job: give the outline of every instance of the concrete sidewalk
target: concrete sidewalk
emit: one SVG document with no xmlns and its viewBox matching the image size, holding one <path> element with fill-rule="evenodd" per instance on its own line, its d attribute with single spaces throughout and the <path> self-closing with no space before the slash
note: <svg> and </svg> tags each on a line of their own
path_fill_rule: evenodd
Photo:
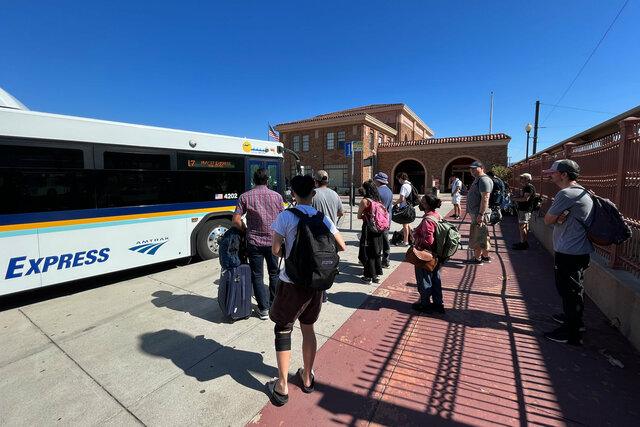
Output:
<svg viewBox="0 0 640 427">
<path fill-rule="evenodd" d="M 265 426 L 378 425 L 550 425 L 638 426 L 640 391 L 640 356 L 618 331 L 608 325 L 606 319 L 589 299 L 586 304 L 584 346 L 576 347 L 552 342 L 542 338 L 542 333 L 557 327 L 549 316 L 562 310 L 554 285 L 552 257 L 532 237 L 529 251 L 506 250 L 519 239 L 515 217 L 507 217 L 492 233 L 492 263 L 477 267 L 465 263 L 472 253 L 461 249 L 442 271 L 446 315 L 425 315 L 411 310 L 411 303 L 418 300 L 413 267 L 406 263 L 401 264 L 320 349 L 315 363 L 316 391 L 307 396 L 298 388 L 299 380 L 291 376 L 290 402 L 280 409 L 269 404 L 254 419 L 252 424 Z M 460 223 L 463 236 L 468 236 L 469 225 L 467 216 Z"/>
</svg>

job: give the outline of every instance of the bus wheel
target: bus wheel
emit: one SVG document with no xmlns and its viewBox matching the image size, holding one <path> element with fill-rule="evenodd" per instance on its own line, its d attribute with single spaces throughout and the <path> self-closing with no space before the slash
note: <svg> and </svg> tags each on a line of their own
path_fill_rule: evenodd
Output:
<svg viewBox="0 0 640 427">
<path fill-rule="evenodd" d="M 224 219 L 216 219 L 207 222 L 203 228 L 199 231 L 197 239 L 197 251 L 200 258 L 204 260 L 212 259 L 217 257 L 219 247 L 218 242 L 220 238 L 232 225 L 231 221 Z"/>
</svg>

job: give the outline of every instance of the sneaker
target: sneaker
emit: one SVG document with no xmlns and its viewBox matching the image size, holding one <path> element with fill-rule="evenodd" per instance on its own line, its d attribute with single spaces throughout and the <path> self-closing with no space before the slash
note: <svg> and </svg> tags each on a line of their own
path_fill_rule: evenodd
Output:
<svg viewBox="0 0 640 427">
<path fill-rule="evenodd" d="M 432 304 L 433 311 L 440 314 L 445 314 L 445 310 L 443 304 L 439 304 L 433 303 L 435 304 Z"/>
<path fill-rule="evenodd" d="M 460 216 L 455 216 L 453 217 L 455 220 L 459 220 L 460 218 Z"/>
<path fill-rule="evenodd" d="M 551 316 L 554 321 L 562 325 L 566 322 L 566 317 L 564 313 L 559 313 Z M 582 320 L 579 329 L 580 332 L 586 332 L 586 328 L 582 322 Z"/>
<path fill-rule="evenodd" d="M 409 245 L 409 243 L 407 242 L 400 242 L 395 244 L 397 245 L 395 246 L 404 247 L 408 247 Z"/>
<path fill-rule="evenodd" d="M 258 309 L 260 308 L 256 308 L 254 309 L 255 313 L 260 320 L 265 320 L 269 319 L 269 311 L 268 309 L 262 310 Z"/>
<path fill-rule="evenodd" d="M 377 277 L 376 277 L 372 279 L 372 282 L 376 284 L 379 284 L 380 283 L 380 279 Z"/>
<path fill-rule="evenodd" d="M 481 259 L 476 259 L 475 257 L 471 259 L 466 261 L 467 264 L 475 265 L 479 266 L 483 265 L 483 260 Z"/>
<path fill-rule="evenodd" d="M 391 268 L 390 263 L 388 262 L 385 263 L 384 261 L 382 264 L 382 268 L 387 269 Z"/>
<path fill-rule="evenodd" d="M 481 256 L 481 261 L 483 262 L 490 263 L 492 262 L 492 258 L 489 256 Z"/>
<path fill-rule="evenodd" d="M 573 345 L 578 345 L 578 346 L 583 344 L 582 338 L 578 336 L 579 337 L 570 337 L 568 333 L 564 327 L 559 327 L 553 331 L 545 333 L 544 337 L 552 341 L 560 343 L 567 343 Z"/>
<path fill-rule="evenodd" d="M 365 283 L 370 284 L 372 282 L 372 278 L 364 276 L 360 277 L 360 280 Z"/>
<path fill-rule="evenodd" d="M 429 314 L 433 313 L 433 309 L 430 304 L 425 305 L 419 301 L 417 302 L 412 304 L 412 308 L 417 311 Z"/>
</svg>

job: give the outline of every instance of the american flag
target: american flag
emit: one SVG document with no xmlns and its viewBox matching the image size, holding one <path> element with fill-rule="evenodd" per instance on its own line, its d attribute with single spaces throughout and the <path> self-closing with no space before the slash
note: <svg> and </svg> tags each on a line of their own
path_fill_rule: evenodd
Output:
<svg viewBox="0 0 640 427">
<path fill-rule="evenodd" d="M 269 128 L 269 136 L 277 142 L 279 142 L 279 137 L 275 130 L 274 130 L 270 124 L 268 124 Z"/>
</svg>

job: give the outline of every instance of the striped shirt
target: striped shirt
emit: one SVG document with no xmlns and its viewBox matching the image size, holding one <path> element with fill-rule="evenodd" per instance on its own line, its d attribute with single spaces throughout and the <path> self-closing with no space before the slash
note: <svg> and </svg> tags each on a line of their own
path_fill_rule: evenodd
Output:
<svg viewBox="0 0 640 427">
<path fill-rule="evenodd" d="M 244 193 L 239 197 L 236 209 L 235 214 L 242 215 L 246 213 L 247 233 L 246 235 L 248 244 L 261 247 L 272 245 L 272 232 L 269 228 L 276 218 L 284 209 L 284 202 L 282 196 L 278 193 L 272 190 L 268 189 L 266 185 L 260 185 L 251 190 Z"/>
</svg>

